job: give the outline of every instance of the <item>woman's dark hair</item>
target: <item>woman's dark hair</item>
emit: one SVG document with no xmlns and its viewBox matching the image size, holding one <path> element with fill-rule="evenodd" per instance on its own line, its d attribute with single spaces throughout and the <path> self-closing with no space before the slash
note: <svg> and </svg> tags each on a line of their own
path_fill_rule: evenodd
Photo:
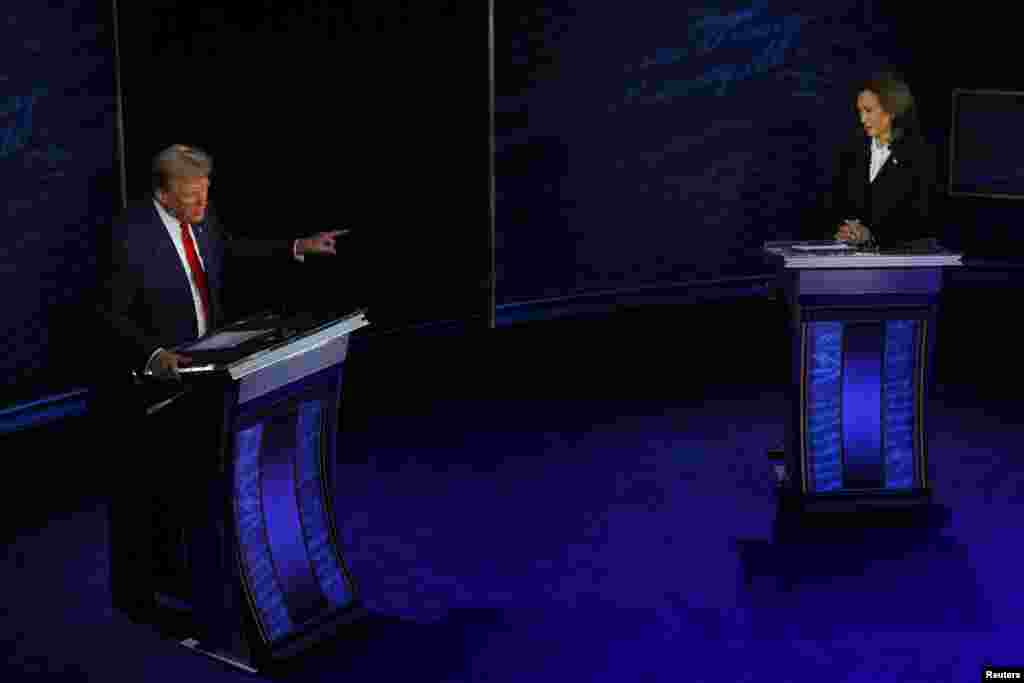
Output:
<svg viewBox="0 0 1024 683">
<path fill-rule="evenodd" d="M 893 72 L 881 72 L 875 74 L 859 85 L 858 92 L 869 91 L 877 96 L 883 110 L 892 116 L 892 138 L 894 142 L 901 138 L 919 135 L 920 131 L 915 100 L 905 80 L 899 75 Z"/>
</svg>

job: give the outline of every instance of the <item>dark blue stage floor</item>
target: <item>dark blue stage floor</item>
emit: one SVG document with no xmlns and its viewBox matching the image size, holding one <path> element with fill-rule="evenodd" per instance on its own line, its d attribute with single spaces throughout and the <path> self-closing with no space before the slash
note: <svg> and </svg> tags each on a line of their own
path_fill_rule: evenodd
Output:
<svg viewBox="0 0 1024 683">
<path fill-rule="evenodd" d="M 351 355 L 336 507 L 347 560 L 373 618 L 277 677 L 295 681 L 579 681 L 961 682 L 977 680 L 983 663 L 1024 667 L 1024 605 L 1017 546 L 1024 528 L 1024 424 L 1007 354 L 1020 346 L 1002 338 L 969 364 L 979 333 L 961 326 L 976 313 L 965 307 L 940 330 L 939 387 L 930 404 L 930 461 L 935 489 L 934 509 L 901 528 L 891 518 L 801 527 L 777 525 L 767 448 L 781 439 L 786 408 L 782 391 L 782 327 L 762 301 L 707 308 L 668 308 L 601 319 L 545 322 L 413 344 L 392 339 Z M 67 501 L 60 513 L 29 504 L 2 560 L 5 680 L 140 681 L 241 681 L 249 678 L 195 655 L 108 607 L 103 497 L 87 476 L 58 484 Z M 42 465 L 38 482 L 21 488 L 37 501 L 49 495 Z M 63 458 L 99 458 L 77 450 Z M 997 376 L 994 388 L 977 380 Z"/>
</svg>

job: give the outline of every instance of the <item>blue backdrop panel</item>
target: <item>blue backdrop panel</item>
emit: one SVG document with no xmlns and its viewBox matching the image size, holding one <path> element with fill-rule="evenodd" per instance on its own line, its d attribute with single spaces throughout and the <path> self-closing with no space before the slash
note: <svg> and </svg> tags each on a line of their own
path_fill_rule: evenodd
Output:
<svg viewBox="0 0 1024 683">
<path fill-rule="evenodd" d="M 61 371 L 72 369 L 73 347 L 82 341 L 75 312 L 87 303 L 96 279 L 97 236 L 109 222 L 118 204 L 115 165 L 115 79 L 111 9 L 109 0 L 84 0 L 71 5 L 24 0 L 4 2 L 4 16 L 0 26 L 0 174 L 4 179 L 4 229 L 0 234 L 0 291 L 17 296 L 6 296 L 0 331 L 0 405 L 68 388 Z"/>
<path fill-rule="evenodd" d="M 665 283 L 764 273 L 760 250 L 764 240 L 795 237 L 821 198 L 836 143 L 856 129 L 854 82 L 881 65 L 901 62 L 893 29 L 868 0 L 670 3 L 641 0 L 627 5 L 566 0 L 536 0 L 517 5 L 516 18 L 498 19 L 497 50 L 496 264 L 498 304 Z"/>
</svg>

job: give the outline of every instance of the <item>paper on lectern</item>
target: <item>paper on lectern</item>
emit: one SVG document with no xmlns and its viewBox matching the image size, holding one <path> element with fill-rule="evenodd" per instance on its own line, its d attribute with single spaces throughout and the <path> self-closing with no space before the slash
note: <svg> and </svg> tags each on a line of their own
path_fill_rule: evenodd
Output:
<svg viewBox="0 0 1024 683">
<path fill-rule="evenodd" d="M 217 333 L 205 339 L 199 341 L 182 349 L 183 352 L 194 351 L 200 351 L 221 350 L 230 349 L 251 339 L 264 335 L 273 331 L 270 329 L 263 329 L 261 330 L 227 331 Z"/>
</svg>

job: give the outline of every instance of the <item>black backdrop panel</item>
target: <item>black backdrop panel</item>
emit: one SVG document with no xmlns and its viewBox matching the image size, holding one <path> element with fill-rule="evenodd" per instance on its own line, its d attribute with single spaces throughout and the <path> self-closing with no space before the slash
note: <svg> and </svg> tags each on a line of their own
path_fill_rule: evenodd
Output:
<svg viewBox="0 0 1024 683">
<path fill-rule="evenodd" d="M 298 237 L 337 227 L 353 228 L 337 259 L 321 259 L 274 279 L 253 263 L 229 264 L 228 305 L 239 315 L 270 305 L 341 308 L 367 304 L 378 330 L 441 320 L 486 319 L 489 304 L 490 234 L 488 191 L 489 144 L 486 4 L 463 2 L 441 3 L 271 1 L 242 3 L 186 1 L 178 2 L 121 3 L 129 197 L 138 199 L 148 192 L 150 158 L 160 149 L 177 141 L 199 145 L 215 155 L 213 202 L 229 230 L 250 237 Z"/>
</svg>

